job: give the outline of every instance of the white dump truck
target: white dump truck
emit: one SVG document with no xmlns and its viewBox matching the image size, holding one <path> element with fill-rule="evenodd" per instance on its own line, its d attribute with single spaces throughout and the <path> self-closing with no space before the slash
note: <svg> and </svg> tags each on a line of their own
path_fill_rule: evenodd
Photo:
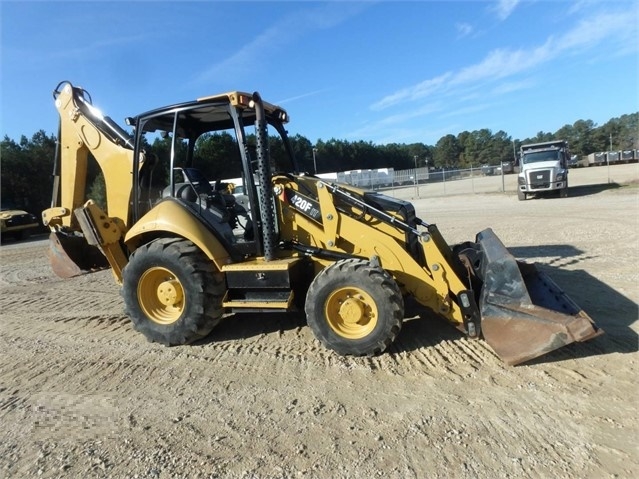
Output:
<svg viewBox="0 0 639 479">
<path fill-rule="evenodd" d="M 566 197 L 568 190 L 568 162 L 570 158 L 568 143 L 564 140 L 522 145 L 520 152 L 520 171 L 518 177 L 518 200 L 525 200 L 528 195 L 545 193 L 554 194 L 560 197 Z"/>
</svg>

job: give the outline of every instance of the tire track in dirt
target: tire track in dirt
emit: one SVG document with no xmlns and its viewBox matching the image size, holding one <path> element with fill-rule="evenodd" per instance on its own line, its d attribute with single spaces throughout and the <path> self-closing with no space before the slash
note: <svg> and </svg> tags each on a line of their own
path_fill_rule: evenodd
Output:
<svg viewBox="0 0 639 479">
<path fill-rule="evenodd" d="M 447 377 L 456 378 L 467 376 L 480 367 L 483 347 L 476 350 L 468 348 L 463 339 L 456 341 L 448 341 L 444 344 L 403 353 L 390 352 L 371 358 L 342 357 L 317 345 L 309 332 L 305 334 L 295 334 L 296 338 L 281 344 L 277 334 L 265 335 L 248 343 L 241 339 L 216 341 L 214 331 L 202 345 L 165 348 L 167 353 L 177 351 L 193 360 L 215 363 L 219 362 L 241 364 L 246 371 L 258 374 L 263 373 L 266 365 L 270 374 L 278 374 L 293 367 L 295 371 L 313 368 L 333 369 L 339 371 L 382 371 L 388 375 L 411 376 L 427 375 L 439 378 Z M 145 347 L 164 347 L 147 343 L 133 328 L 127 317 L 120 315 L 89 315 L 79 312 L 66 312 L 42 315 L 37 322 L 36 333 L 32 322 L 21 324 L 13 330 L 13 336 L 31 337 L 41 342 L 56 343 L 90 344 L 92 349 L 97 346 L 101 349 L 112 346 L 115 341 L 121 345 L 140 344 Z M 494 358 L 489 358 L 492 365 Z"/>
<path fill-rule="evenodd" d="M 472 373 L 486 358 L 492 362 L 492 354 L 479 342 L 470 346 L 464 338 L 437 342 L 438 338 L 425 344 L 408 341 L 406 346 L 402 344 L 402 335 L 389 352 L 373 358 L 345 358 L 325 349 L 314 339 L 306 326 L 290 327 L 292 319 L 282 319 L 275 317 L 243 318 L 236 323 L 231 316 L 219 329 L 220 340 L 216 328 L 200 347 L 182 346 L 183 350 L 191 350 L 192 356 L 220 361 L 240 362 L 253 365 L 258 374 L 266 357 L 273 359 L 278 366 L 273 374 L 295 365 L 296 370 L 319 366 L 340 370 L 384 371 L 388 374 L 406 376 L 427 374 L 436 377 L 463 377 Z M 103 343 L 137 341 L 137 335 L 124 313 L 119 291 L 111 285 L 104 292 L 96 288 L 96 282 L 88 282 L 83 278 L 70 287 L 68 283 L 55 285 L 23 302 L 24 292 L 20 287 L 6 291 L 0 303 L 6 313 L 12 313 L 7 325 L 13 330 L 13 334 L 29 335 L 37 331 L 38 340 L 51 342 L 65 336 L 65 341 Z M 112 281 L 108 274 L 98 273 L 98 282 Z M 242 337 L 245 332 L 250 337 Z M 223 339 L 230 336 L 234 339 Z"/>
<path fill-rule="evenodd" d="M 448 330 L 441 332 L 449 326 L 420 326 L 399 336 L 387 353 L 371 358 L 345 358 L 325 349 L 314 339 L 306 326 L 293 326 L 299 319 L 260 316 L 253 319 L 244 316 L 237 322 L 232 316 L 197 346 L 182 346 L 192 357 L 207 361 L 241 362 L 259 374 L 265 357 L 273 360 L 278 370 L 271 372 L 276 374 L 292 366 L 298 371 L 315 367 L 321 367 L 338 370 L 383 371 L 388 375 L 411 376 L 424 376 L 458 378 L 467 376 L 487 361 L 494 365 L 495 357 L 491 350 L 481 342 L 470 342 Z M 16 333 L 27 335 L 37 329 L 38 340 L 52 342 L 66 336 L 66 341 L 111 344 L 115 341 L 138 341 L 137 334 L 123 312 L 123 302 L 109 270 L 60 281 L 50 274 L 46 289 L 38 283 L 28 285 L 28 295 L 22 284 L 6 287 L 0 300 L 0 305 L 10 318 L 8 326 Z M 45 246 L 30 248 L 27 253 L 31 260 L 36 252 L 45 253 Z M 16 251 L 8 255 L 12 261 L 24 260 L 25 256 Z"/>
<path fill-rule="evenodd" d="M 401 335 L 387 353 L 371 358 L 345 358 L 324 349 L 312 336 L 306 326 L 289 327 L 290 320 L 268 318 L 244 319 L 237 323 L 231 316 L 223 326 L 197 345 L 176 348 L 193 360 L 215 363 L 235 364 L 248 373 L 261 374 L 281 374 L 292 369 L 296 374 L 305 375 L 305 371 L 320 367 L 340 371 L 380 371 L 389 376 L 429 376 L 433 378 L 459 380 L 475 375 L 479 369 L 487 367 L 499 369 L 505 367 L 484 341 L 468 340 L 460 336 L 455 339 L 447 339 L 457 332 L 449 333 L 446 324 L 433 336 L 425 340 L 409 335 Z M 92 288 L 87 295 L 82 288 L 57 287 L 27 302 L 18 302 L 22 296 L 18 293 L 5 295 L 1 302 L 6 312 L 19 313 L 8 320 L 13 333 L 49 344 L 56 342 L 87 343 L 110 348 L 114 342 L 129 346 L 135 344 L 150 347 L 133 329 L 127 317 L 123 314 L 122 301 L 117 291 L 100 291 L 95 289 L 95 283 L 85 283 Z M 571 346 L 556 352 L 553 359 L 560 361 L 570 360 L 580 355 L 601 353 L 601 347 L 595 343 L 585 343 L 576 354 Z M 279 330 L 255 335 L 256 327 L 268 330 Z M 252 322 L 266 321 L 271 324 L 246 326 Z M 86 301 L 73 301 L 79 297 L 88 297 Z M 42 304 L 47 304 L 47 311 L 41 312 Z M 94 314 L 97 310 L 114 312 Z M 248 329 L 249 337 L 242 337 Z M 159 362 L 171 360 L 166 357 Z"/>
<path fill-rule="evenodd" d="M 234 317 L 229 318 L 190 353 L 194 357 L 207 360 L 238 362 L 254 367 L 257 374 L 261 371 L 263 360 L 268 356 L 277 366 L 276 374 L 293 365 L 297 371 L 319 366 L 337 370 L 383 371 L 388 375 L 447 377 L 453 379 L 465 378 L 486 362 L 495 365 L 495 355 L 482 341 L 468 342 L 445 324 L 414 325 L 414 320 L 408 321 L 413 327 L 402 333 L 386 354 L 371 358 L 345 358 L 325 349 L 314 339 L 306 326 L 290 326 L 300 319 L 265 317 L 248 318 L 244 315 L 238 322 Z M 60 282 L 54 277 L 46 289 L 39 289 L 39 284 L 28 286 L 32 293 L 25 302 L 24 288 L 18 287 L 8 288 L 0 302 L 4 310 L 22 319 L 12 322 L 12 329 L 26 333 L 36 325 L 41 340 L 47 340 L 48 335 L 67 336 L 69 340 L 80 342 L 87 341 L 102 343 L 133 340 L 137 334 L 123 314 L 123 306 L 118 287 L 114 285 L 110 272 L 104 271 Z"/>
</svg>

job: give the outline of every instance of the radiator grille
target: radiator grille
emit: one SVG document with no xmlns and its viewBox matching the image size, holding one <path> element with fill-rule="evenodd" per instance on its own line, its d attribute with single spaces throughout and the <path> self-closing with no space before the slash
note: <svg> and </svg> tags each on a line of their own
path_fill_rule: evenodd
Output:
<svg viewBox="0 0 639 479">
<path fill-rule="evenodd" d="M 551 170 L 536 170 L 528 173 L 528 182 L 531 189 L 549 188 L 550 184 L 550 180 Z"/>
</svg>

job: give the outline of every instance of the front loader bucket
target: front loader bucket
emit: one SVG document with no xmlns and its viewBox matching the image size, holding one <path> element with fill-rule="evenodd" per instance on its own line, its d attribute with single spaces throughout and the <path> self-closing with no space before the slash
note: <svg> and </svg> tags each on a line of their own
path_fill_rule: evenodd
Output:
<svg viewBox="0 0 639 479">
<path fill-rule="evenodd" d="M 68 235 L 57 232 L 51 232 L 49 239 L 49 250 L 48 255 L 53 272 L 58 276 L 62 278 L 68 278 L 110 267 L 105 257 L 97 247 L 89 245 L 84 237 L 80 236 Z"/>
<path fill-rule="evenodd" d="M 514 365 L 527 361 L 574 342 L 586 341 L 603 333 L 586 313 L 572 301 L 564 291 L 534 265 L 516 261 L 490 228 L 477 234 L 477 242 L 480 246 L 483 256 L 480 274 L 483 284 L 480 298 L 481 328 L 485 339 L 493 349 L 507 364 Z"/>
</svg>

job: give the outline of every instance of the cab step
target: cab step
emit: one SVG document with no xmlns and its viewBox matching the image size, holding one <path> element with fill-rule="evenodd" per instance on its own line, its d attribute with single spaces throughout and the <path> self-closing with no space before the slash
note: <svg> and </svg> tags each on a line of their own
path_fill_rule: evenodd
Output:
<svg viewBox="0 0 639 479">
<path fill-rule="evenodd" d="M 222 272 L 226 275 L 227 291 L 222 304 L 224 308 L 228 308 L 233 312 L 280 312 L 294 310 L 296 294 L 304 294 L 312 276 L 311 263 L 302 257 L 266 261 L 262 258 L 256 258 L 243 262 L 229 264 L 222 267 Z"/>
<path fill-rule="evenodd" d="M 291 311 L 294 297 L 294 291 L 284 291 L 242 290 L 228 290 L 223 301 L 223 307 L 231 309 L 232 312 L 278 312 Z"/>
</svg>

